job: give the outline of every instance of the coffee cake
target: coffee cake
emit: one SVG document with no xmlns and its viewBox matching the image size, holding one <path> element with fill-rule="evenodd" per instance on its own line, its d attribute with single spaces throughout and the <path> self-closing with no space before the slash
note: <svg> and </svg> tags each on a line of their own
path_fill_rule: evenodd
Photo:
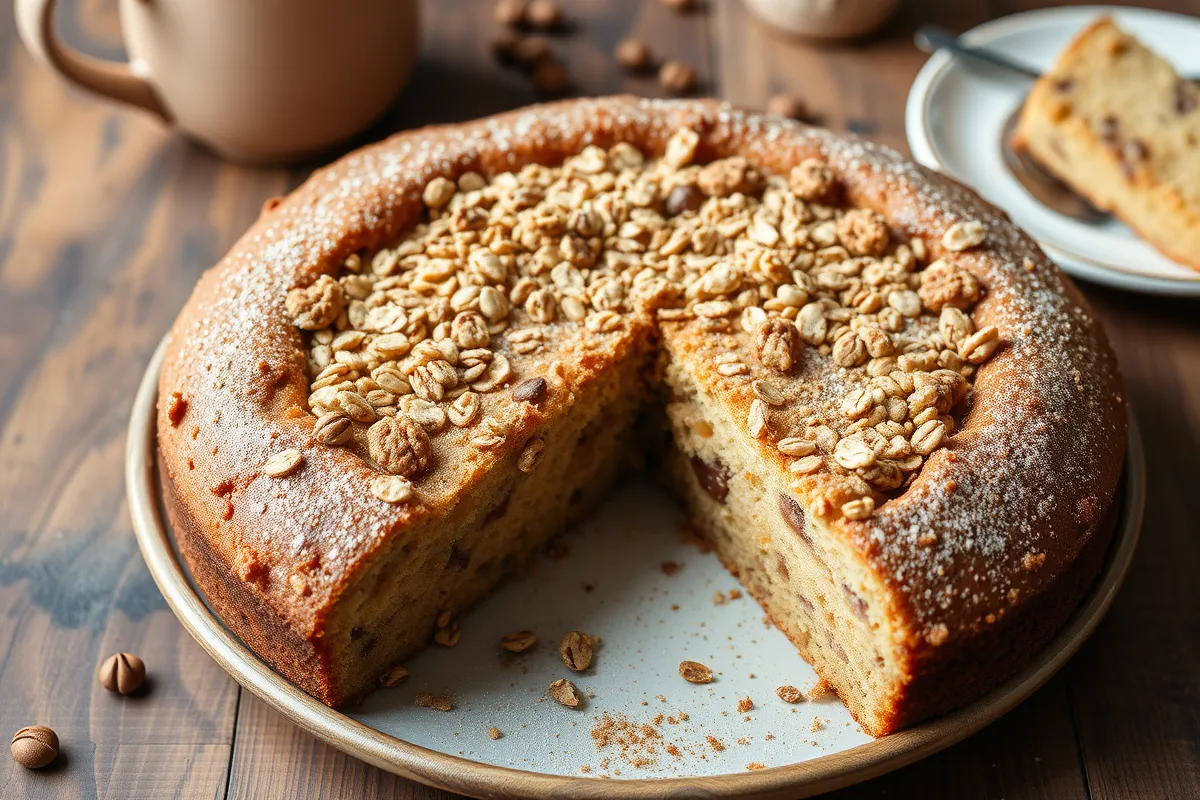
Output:
<svg viewBox="0 0 1200 800">
<path fill-rule="evenodd" d="M 1066 618 L 1098 569 L 1123 455 L 1125 411 L 1112 353 L 1082 298 L 1027 237 L 977 196 L 887 150 L 781 119 L 739 112 L 714 103 L 608 98 L 540 106 L 468 124 L 407 133 L 349 155 L 273 204 L 221 264 L 204 276 L 171 333 L 160 383 L 159 444 L 168 508 L 195 578 L 231 628 L 289 679 L 331 706 L 361 695 L 465 610 L 604 497 L 630 453 L 661 437 L 663 478 L 681 497 L 722 560 L 875 736 L 969 701 L 1022 666 Z M 646 420 L 661 420 L 662 437 L 633 433 Z"/>
</svg>

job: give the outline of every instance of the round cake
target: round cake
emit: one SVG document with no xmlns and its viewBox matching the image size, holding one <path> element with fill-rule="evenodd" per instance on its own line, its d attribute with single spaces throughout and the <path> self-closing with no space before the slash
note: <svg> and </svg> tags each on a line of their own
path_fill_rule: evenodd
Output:
<svg viewBox="0 0 1200 800">
<path fill-rule="evenodd" d="M 869 733 L 879 736 L 973 700 L 1026 664 L 1073 610 L 1099 569 L 1108 540 L 1124 452 L 1127 413 L 1113 355 L 1085 301 L 1029 238 L 974 193 L 881 147 L 787 121 L 701 101 L 650 101 L 619 97 L 538 106 L 479 121 L 400 134 L 321 169 L 290 196 L 268 202 L 256 224 L 200 282 L 170 333 L 159 385 L 158 442 L 166 505 L 193 576 L 223 620 L 259 655 L 312 696 L 335 706 L 367 693 L 395 665 L 430 642 L 453 646 L 461 614 L 601 501 L 632 458 L 649 465 L 686 506 L 696 528 Z"/>
</svg>

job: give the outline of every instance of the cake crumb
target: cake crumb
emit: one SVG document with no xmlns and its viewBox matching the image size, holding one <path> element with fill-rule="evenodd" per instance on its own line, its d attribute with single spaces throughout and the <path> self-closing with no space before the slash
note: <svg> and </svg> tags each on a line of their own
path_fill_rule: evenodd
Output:
<svg viewBox="0 0 1200 800">
<path fill-rule="evenodd" d="M 414 704 L 420 707 L 432 708 L 439 711 L 444 712 L 451 711 L 455 707 L 452 701 L 448 696 L 442 695 L 436 695 L 424 692 L 419 692 L 414 697 Z"/>
<path fill-rule="evenodd" d="M 737 588 L 734 588 L 728 591 L 728 599 L 733 600 L 739 599 L 743 596 L 741 590 Z"/>
<path fill-rule="evenodd" d="M 774 739 L 775 737 L 773 733 L 769 732 L 767 732 L 764 736 L 764 741 L 770 741 Z"/>
<path fill-rule="evenodd" d="M 815 682 L 804 690 L 805 697 L 809 700 L 814 700 L 824 696 L 832 690 L 832 686 L 825 679 L 821 678 Z"/>
<path fill-rule="evenodd" d="M 722 751 L 726 748 L 721 741 L 711 734 L 707 734 L 705 738 L 714 751 Z"/>
<path fill-rule="evenodd" d="M 822 730 L 826 727 L 819 717 L 814 717 L 810 726 L 810 732 L 817 732 Z"/>
<path fill-rule="evenodd" d="M 585 774 L 589 773 L 593 770 L 590 765 L 585 764 L 580 766 L 579 771 Z"/>
<path fill-rule="evenodd" d="M 737 710 L 741 713 L 747 712 L 754 708 L 754 703 L 748 696 L 739 700 L 737 704 Z"/>
<path fill-rule="evenodd" d="M 750 743 L 749 737 L 741 737 L 735 741 L 740 745 L 746 745 Z"/>
<path fill-rule="evenodd" d="M 679 571 L 680 567 L 678 563 L 671 561 L 666 561 L 661 564 L 661 571 L 667 576 L 673 575 Z"/>
<path fill-rule="evenodd" d="M 765 765 L 760 762 L 755 761 L 747 764 L 746 769 L 749 770 L 760 770 L 765 768 Z"/>
<path fill-rule="evenodd" d="M 713 598 L 713 604 L 716 606 L 720 606 L 726 604 L 726 598 L 723 592 L 719 590 L 714 593 Z"/>
<path fill-rule="evenodd" d="M 498 740 L 503 737 L 503 733 L 499 729 L 495 727 L 491 727 L 488 731 L 488 736 L 493 740 Z"/>
</svg>

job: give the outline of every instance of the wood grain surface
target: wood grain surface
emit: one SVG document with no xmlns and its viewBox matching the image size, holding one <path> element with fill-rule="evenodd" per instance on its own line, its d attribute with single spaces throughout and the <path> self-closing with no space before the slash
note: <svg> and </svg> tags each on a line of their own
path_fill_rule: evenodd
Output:
<svg viewBox="0 0 1200 800">
<path fill-rule="evenodd" d="M 36 723 L 53 726 L 63 745 L 53 767 L 34 773 L 0 757 L 0 798 L 445 798 L 450 796 L 391 776 L 315 742 L 237 686 L 195 645 L 170 613 L 138 556 L 125 503 L 122 468 L 125 427 L 133 392 L 151 353 L 202 271 L 214 263 L 256 216 L 263 201 L 296 185 L 313 165 L 271 170 L 231 166 L 139 115 L 83 96 L 31 61 L 7 15 L 0 28 L 0 733 Z M 1042 799 L 1200 798 L 1200 528 L 1191 509 L 1200 481 L 1200 303 L 1130 295 L 1082 285 L 1115 344 L 1146 441 L 1150 491 L 1142 543 L 1124 588 L 1098 632 L 1059 676 L 1002 721 L 940 755 L 831 797 Z M 608 54 L 628 35 L 643 37 L 660 58 L 682 58 L 697 67 L 705 93 L 757 108 L 775 91 L 795 91 L 821 123 L 904 148 L 903 105 L 909 84 L 925 58 L 910 44 L 914 25 L 932 20 L 958 31 L 1000 15 L 1045 4 L 1026 0 L 908 0 L 882 33 L 861 44 L 820 47 L 780 37 L 749 16 L 738 0 L 707 0 L 704 9 L 681 17 L 656 0 L 561 0 L 573 24 L 553 45 L 570 70 L 574 94 L 660 93 L 652 78 L 624 76 Z M 490 0 L 432 0 L 424 4 L 423 51 L 413 82 L 392 112 L 359 141 L 415 125 L 471 118 L 538 100 L 526 78 L 491 61 Z M 122 56 L 114 0 L 64 2 L 62 26 L 67 39 L 97 56 Z M 150 684 L 131 699 L 105 693 L 93 676 L 99 661 L 116 650 L 136 651 L 150 667 Z M 1198 0 L 1141 4 L 1199 14 Z"/>
</svg>

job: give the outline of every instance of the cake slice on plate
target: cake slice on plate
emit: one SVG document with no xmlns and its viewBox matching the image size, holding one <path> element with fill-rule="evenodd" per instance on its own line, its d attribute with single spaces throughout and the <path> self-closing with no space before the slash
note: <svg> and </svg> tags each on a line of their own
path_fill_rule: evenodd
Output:
<svg viewBox="0 0 1200 800">
<path fill-rule="evenodd" d="M 1079 34 L 1032 90 L 1026 102 L 1013 142 L 1100 209 L 1112 212 L 1164 255 L 1200 270 L 1200 90 L 1195 83 L 1179 76 L 1170 64 L 1120 28 L 1108 17 L 1102 17 Z"/>
</svg>

